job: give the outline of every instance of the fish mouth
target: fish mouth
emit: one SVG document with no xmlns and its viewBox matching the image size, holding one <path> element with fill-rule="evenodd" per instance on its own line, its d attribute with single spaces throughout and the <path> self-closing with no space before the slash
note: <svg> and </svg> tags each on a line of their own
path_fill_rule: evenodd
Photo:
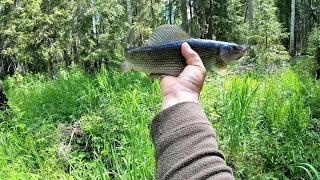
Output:
<svg viewBox="0 0 320 180">
<path fill-rule="evenodd" d="M 247 49 L 246 47 L 242 47 L 239 51 L 241 55 L 244 55 L 246 53 Z"/>
<path fill-rule="evenodd" d="M 239 49 L 239 52 L 240 56 L 235 60 L 240 60 L 238 59 L 242 58 L 242 56 L 246 53 L 247 49 L 246 47 L 241 47 L 241 49 Z"/>
</svg>

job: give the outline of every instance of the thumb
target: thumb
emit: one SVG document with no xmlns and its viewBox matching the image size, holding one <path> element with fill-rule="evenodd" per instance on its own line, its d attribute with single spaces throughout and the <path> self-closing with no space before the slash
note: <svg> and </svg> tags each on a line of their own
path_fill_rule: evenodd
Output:
<svg viewBox="0 0 320 180">
<path fill-rule="evenodd" d="M 182 43 L 181 52 L 183 56 L 186 60 L 187 65 L 192 65 L 197 67 L 200 71 L 205 73 L 206 71 L 206 70 L 201 59 L 197 53 L 193 50 L 191 48 L 187 42 Z"/>
</svg>

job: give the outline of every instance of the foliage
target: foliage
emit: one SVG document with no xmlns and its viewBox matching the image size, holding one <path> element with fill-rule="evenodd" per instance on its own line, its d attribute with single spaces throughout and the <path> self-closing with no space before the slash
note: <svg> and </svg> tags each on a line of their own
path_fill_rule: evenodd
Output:
<svg viewBox="0 0 320 180">
<path fill-rule="evenodd" d="M 101 67 L 102 62 L 106 62 L 110 63 L 110 59 L 118 59 L 119 54 L 122 54 L 123 48 L 123 41 L 125 37 L 127 27 L 126 23 L 122 20 L 125 16 L 124 8 L 115 0 L 106 2 L 102 1 L 82 1 L 78 3 L 71 1 L 71 2 L 63 0 L 57 1 L 29 1 L 19 0 L 15 1 L 1 1 L 2 7 L 0 10 L 1 17 L 0 40 L 2 40 L 1 54 L 3 55 L 2 59 L 6 57 L 12 59 L 16 67 L 21 66 L 25 69 L 35 72 L 46 72 L 57 69 L 63 62 L 67 67 L 74 63 L 79 63 L 85 66 L 89 72 L 94 65 L 96 69 Z M 92 19 L 96 19 L 96 23 L 92 24 Z"/>
<path fill-rule="evenodd" d="M 300 168 L 304 170 L 305 170 L 308 175 L 309 178 L 312 179 L 316 178 L 316 180 L 320 180 L 320 176 L 318 171 L 310 164 L 306 163 L 301 163 L 296 166 L 294 167 Z"/>
<path fill-rule="evenodd" d="M 20 71 L 24 74 L 26 70 L 32 72 L 46 72 L 57 71 L 61 65 L 69 67 L 73 64 L 79 64 L 88 72 L 93 72 L 100 69 L 103 63 L 108 69 L 119 65 L 119 60 L 123 60 L 123 53 L 126 42 L 127 34 L 129 27 L 126 21 L 126 13 L 124 4 L 124 0 L 96 0 L 74 1 L 58 0 L 60 1 L 32 0 L 33 1 L 20 0 L 12 1 L 0 0 L 0 58 L 5 64 L 0 63 L 0 73 L 5 75 L 9 73 L 13 74 L 14 71 Z M 161 13 L 161 6 L 159 1 L 133 1 L 134 25 L 144 29 L 147 28 L 151 29 L 163 23 Z M 15 69 L 12 71 L 8 72 L 8 66 Z"/>
<path fill-rule="evenodd" d="M 249 24 L 246 24 L 245 27 L 248 28 L 247 34 L 244 36 L 247 43 L 252 45 L 250 48 L 249 54 L 259 66 L 264 69 L 267 64 L 278 64 L 282 62 L 282 61 L 286 61 L 290 59 L 288 53 L 283 45 L 281 45 L 281 39 L 286 38 L 287 34 L 284 33 L 280 23 L 275 15 L 277 9 L 274 5 L 274 0 L 266 0 L 268 1 L 254 2 L 254 11 L 259 13 L 255 13 L 255 16 L 253 25 L 253 29 L 249 29 Z"/>
<path fill-rule="evenodd" d="M 318 67 L 317 63 L 316 62 L 312 56 L 296 56 L 292 61 L 291 66 L 295 72 L 296 72 L 302 77 L 315 77 L 316 75 L 316 71 Z"/>
<path fill-rule="evenodd" d="M 71 20 L 68 16 L 69 9 L 61 9 L 61 6 L 72 7 L 74 4 L 66 5 L 61 2 L 57 3 L 57 5 L 47 3 L 39 1 L 27 1 L 21 0 L 19 1 L 8 1 L 0 2 L 0 4 L 4 4 L 0 11 L 1 17 L 0 24 L 1 22 L 0 36 L 3 44 L 1 53 L 5 56 L 12 58 L 15 62 L 17 64 L 25 66 L 31 71 L 48 71 L 52 68 L 49 66 L 53 64 L 57 61 L 61 61 L 63 58 L 63 46 L 59 45 L 65 40 L 63 32 L 61 32 L 66 24 Z M 45 6 L 47 4 L 48 8 L 53 8 L 49 11 L 44 11 L 42 6 Z"/>
<path fill-rule="evenodd" d="M 155 100 L 160 103 L 159 84 L 137 74 L 130 77 L 117 74 L 111 74 L 103 71 L 94 78 L 86 76 L 78 70 L 61 70 L 55 78 L 51 79 L 44 75 L 28 76 L 17 75 L 6 80 L 6 90 L 11 103 L 16 102 L 18 104 L 11 104 L 13 117 L 1 116 L 1 138 L 5 138 L 13 133 L 9 130 L 17 126 L 23 126 L 24 138 L 29 138 L 30 143 L 12 135 L 13 140 L 1 141 L 0 155 L 6 159 L 0 163 L 1 170 L 0 178 L 15 178 L 27 173 L 26 177 L 35 177 L 55 180 L 57 176 L 68 178 L 76 177 L 81 178 L 113 178 L 120 179 L 134 177 L 145 179 L 153 177 L 154 170 L 151 169 L 153 150 L 149 136 L 148 125 L 152 117 L 161 104 L 154 106 Z M 85 133 L 80 138 L 77 134 L 72 138 L 59 128 L 61 124 L 66 125 L 73 124 L 81 121 L 81 130 Z M 23 163 L 24 158 L 36 156 L 39 160 L 29 164 L 30 159 L 19 169 L 18 163 Z M 73 142 L 71 150 L 65 147 L 69 142 Z M 10 144 L 12 156 L 6 155 Z M 17 167 L 9 172 L 11 162 Z M 33 145 L 41 142 L 41 146 L 29 147 Z M 136 82 L 128 85 L 127 80 Z M 25 154 L 25 156 L 16 157 L 20 153 Z M 52 169 L 56 169 L 55 173 L 50 174 Z M 138 93 L 137 89 L 141 90 L 145 93 Z M 133 140 L 137 137 L 144 137 L 138 140 Z M 124 110 L 131 112 L 123 114 Z M 155 91 L 152 96 L 148 93 Z M 139 82 L 137 78 L 144 78 Z M 36 154 L 37 150 L 43 154 Z M 49 172 L 43 172 L 46 168 Z M 21 144 L 23 142 L 29 145 Z"/>
<path fill-rule="evenodd" d="M 319 19 L 320 9 L 320 0 L 295 0 L 296 4 L 295 19 L 295 50 L 296 54 L 306 53 L 306 47 L 308 40 L 309 32 L 320 23 L 320 17 Z M 291 11 L 291 0 L 275 0 L 276 5 L 279 10 L 276 13 L 279 20 L 284 28 L 285 32 L 289 33 L 290 29 Z M 281 40 L 283 44 L 286 48 L 289 48 L 289 38 L 285 38 Z"/>
<path fill-rule="evenodd" d="M 312 32 L 310 34 L 308 43 L 307 50 L 310 55 L 314 56 L 319 66 L 320 66 L 320 26 L 313 28 Z"/>
<path fill-rule="evenodd" d="M 60 70 L 58 75 L 53 78 L 41 74 L 22 76 L 18 74 L 5 80 L 6 90 L 12 110 L 11 116 L 0 113 L 0 179 L 30 178 L 43 179 L 55 179 L 59 178 L 68 179 L 154 179 L 154 151 L 148 130 L 152 119 L 161 107 L 161 94 L 158 80 L 150 79 L 139 73 L 134 72 L 123 75 L 111 72 L 103 71 L 93 76 L 89 76 L 78 70 Z M 320 160 L 317 154 L 319 147 L 320 84 L 309 76 L 301 75 L 289 69 L 263 78 L 253 72 L 226 77 L 213 76 L 209 74 L 203 89 L 200 100 L 208 117 L 215 127 L 220 148 L 226 155 L 227 162 L 234 170 L 236 178 L 250 179 L 307 177 L 309 173 L 296 167 L 300 163 L 308 163 L 316 169 L 320 168 Z M 77 124 L 78 129 L 72 129 L 73 134 L 68 132 Z M 66 130 L 61 130 L 61 126 L 67 126 Z"/>
<path fill-rule="evenodd" d="M 242 11 L 240 7 L 242 3 L 237 0 L 230 0 L 216 1 L 212 0 L 208 1 L 200 0 L 191 0 L 182 7 L 179 1 L 175 1 L 166 0 L 164 3 L 164 13 L 166 20 L 168 24 L 182 24 L 182 20 L 184 17 L 181 11 L 182 8 L 188 8 L 187 22 L 184 28 L 192 37 L 198 38 L 215 39 L 223 41 L 234 41 L 239 40 L 239 36 L 237 26 L 241 24 L 239 20 L 238 15 L 242 13 Z"/>
<path fill-rule="evenodd" d="M 274 75 L 270 75 L 264 78 L 260 78 L 254 73 L 245 75 L 240 77 L 234 76 L 229 78 L 221 84 L 215 79 L 204 87 L 202 101 L 207 109 L 207 114 L 212 121 L 218 135 L 219 142 L 227 157 L 227 161 L 231 167 L 233 167 L 238 178 L 245 179 L 262 179 L 274 177 L 281 178 L 305 177 L 304 171 L 294 171 L 290 165 L 307 162 L 315 166 L 315 169 L 319 168 L 319 157 L 314 154 L 319 145 L 315 143 L 320 137 L 318 133 L 319 121 L 318 117 L 319 107 L 315 102 L 319 102 L 317 95 L 320 87 L 318 82 L 306 77 L 300 77 L 295 73 L 290 70 L 285 71 Z M 210 100 L 214 96 L 214 101 Z"/>
<path fill-rule="evenodd" d="M 234 42 L 248 45 L 249 51 L 244 60 L 253 62 L 256 66 L 251 72 L 224 77 L 208 75 L 201 97 L 201 102 L 209 119 L 215 127 L 220 148 L 226 155 L 228 164 L 233 168 L 236 179 L 276 179 L 319 178 L 320 160 L 318 155 L 320 134 L 320 83 L 313 79 L 317 66 L 313 56 L 320 62 L 319 0 L 297 1 L 296 47 L 298 52 L 304 52 L 304 42 L 308 39 L 307 53 L 312 56 L 300 56 L 293 59 L 291 68 L 281 68 L 268 74 L 259 73 L 282 65 L 290 58 L 286 49 L 288 36 L 290 9 L 288 1 L 273 0 L 253 1 L 254 18 L 247 20 L 248 1 L 238 0 L 192 0 L 184 1 L 166 0 L 83 0 L 79 1 L 55 0 L 0 0 L 0 77 L 11 75 L 4 80 L 6 89 L 12 111 L 0 112 L 0 179 L 153 179 L 155 166 L 153 148 L 148 130 L 152 119 L 159 110 L 161 101 L 159 82 L 136 72 L 120 74 L 111 70 L 116 69 L 123 60 L 129 26 L 127 14 L 131 11 L 133 26 L 137 34 L 137 45 L 144 44 L 155 27 L 165 23 L 180 25 L 195 38 L 207 38 Z M 126 1 L 131 2 L 131 9 L 127 10 Z"/>
<path fill-rule="evenodd" d="M 131 10 L 133 25 L 137 33 L 137 45 L 142 45 L 148 38 L 153 28 L 165 23 L 174 24 L 181 26 L 184 20 L 183 28 L 195 38 L 201 38 L 214 39 L 245 44 L 250 47 L 249 56 L 250 60 L 255 62 L 262 68 L 278 65 L 290 58 L 286 49 L 288 36 L 290 8 L 287 2 L 276 0 L 254 1 L 252 20 L 247 21 L 248 7 L 249 0 L 225 0 L 221 1 L 211 0 L 207 1 L 201 0 L 176 1 L 172 0 L 161 1 L 157 0 L 148 1 L 144 0 L 95 0 L 73 1 L 60 0 L 56 1 L 42 0 L 0 0 L 0 76 L 13 75 L 16 70 L 23 74 L 27 71 L 32 72 L 46 72 L 55 73 L 61 66 L 70 67 L 76 65 L 80 66 L 87 72 L 99 71 L 104 63 L 107 69 L 118 68 L 120 63 L 124 60 L 123 51 L 125 50 L 129 25 L 127 21 L 127 11 L 126 2 L 130 1 L 132 5 Z M 297 4 L 297 20 L 296 41 L 297 51 L 303 52 L 308 32 L 320 22 L 318 0 L 299 0 Z M 305 21 L 309 18 L 310 22 Z M 310 38 L 317 36 L 311 35 Z"/>
</svg>

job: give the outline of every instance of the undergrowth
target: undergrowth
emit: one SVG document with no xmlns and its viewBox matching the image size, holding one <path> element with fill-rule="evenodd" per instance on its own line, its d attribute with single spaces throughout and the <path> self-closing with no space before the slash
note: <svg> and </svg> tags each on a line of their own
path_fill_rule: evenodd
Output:
<svg viewBox="0 0 320 180">
<path fill-rule="evenodd" d="M 61 70 L 59 74 L 53 78 L 41 74 L 24 76 L 16 75 L 5 80 L 6 91 L 12 111 L 0 114 L 0 179 L 154 179 L 155 173 L 154 151 L 149 131 L 150 124 L 154 116 L 159 112 L 161 105 L 161 95 L 158 79 L 150 79 L 143 75 L 135 72 L 124 74 L 103 71 L 93 76 L 88 76 L 77 70 Z M 316 177 L 320 166 L 319 150 L 320 146 L 320 83 L 314 80 L 311 76 L 289 69 L 285 69 L 274 74 L 259 76 L 252 72 L 224 77 L 215 76 L 208 74 L 200 99 L 208 117 L 215 128 L 220 148 L 225 153 L 228 165 L 232 167 L 237 179 L 278 179 Z"/>
</svg>

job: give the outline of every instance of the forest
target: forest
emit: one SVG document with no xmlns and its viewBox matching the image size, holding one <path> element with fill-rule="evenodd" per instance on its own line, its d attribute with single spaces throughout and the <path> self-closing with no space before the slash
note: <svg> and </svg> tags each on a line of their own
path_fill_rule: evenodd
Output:
<svg viewBox="0 0 320 180">
<path fill-rule="evenodd" d="M 227 76 L 222 76 L 213 71 L 207 71 L 206 80 L 201 93 L 200 102 L 216 132 L 219 148 L 225 155 L 227 165 L 231 167 L 236 179 L 320 179 L 320 0 L 139 0 L 0 0 L 0 75 L 8 105 L 0 108 L 0 179 L 155 179 L 155 165 L 154 148 L 150 134 L 150 124 L 161 108 L 161 100 L 160 79 L 150 78 L 144 73 L 134 71 L 119 73 L 120 66 L 126 59 L 124 53 L 127 49 L 129 29 L 134 29 L 136 36 L 134 46 L 145 46 L 155 28 L 164 24 L 178 25 L 193 38 L 208 39 L 237 43 L 247 47 L 247 53 L 237 62 L 227 67 Z"/>
</svg>

